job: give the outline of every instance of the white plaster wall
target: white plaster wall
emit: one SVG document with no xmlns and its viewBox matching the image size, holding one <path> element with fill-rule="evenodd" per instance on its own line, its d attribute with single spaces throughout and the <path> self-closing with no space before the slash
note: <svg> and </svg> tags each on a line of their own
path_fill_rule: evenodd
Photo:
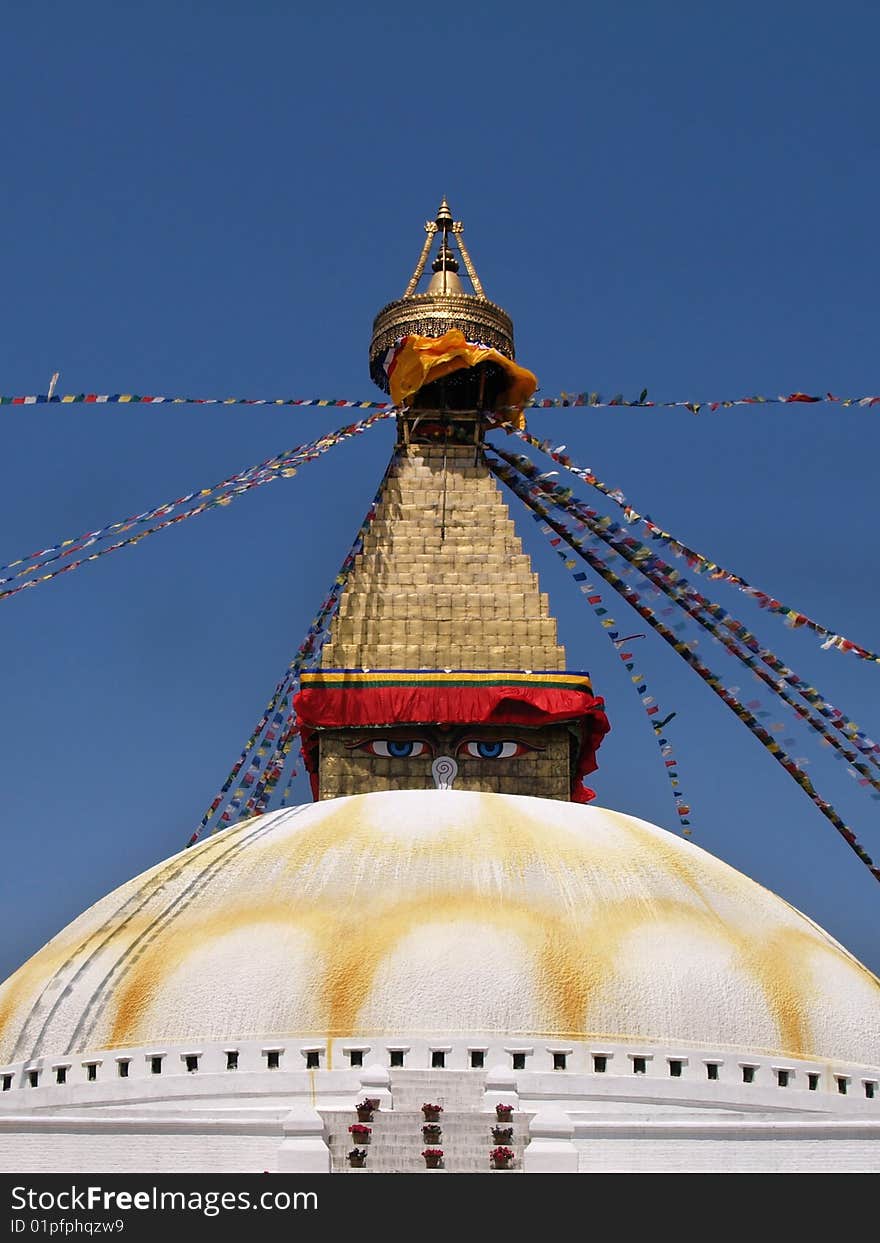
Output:
<svg viewBox="0 0 880 1243">
<path fill-rule="evenodd" d="M 708 1139 L 698 1134 L 656 1138 L 647 1127 L 640 1137 L 617 1138 L 575 1139 L 575 1146 L 579 1153 L 578 1173 L 876 1173 L 880 1165 L 880 1131 L 871 1136 L 830 1138 L 805 1134 L 797 1139 L 743 1134 Z"/>
<path fill-rule="evenodd" d="M 665 1118 L 639 1121 L 616 1119 L 588 1126 L 576 1123 L 575 1140 L 579 1173 L 810 1172 L 877 1172 L 880 1149 L 880 1122 L 802 1120 L 782 1124 L 762 1118 L 715 1121 L 709 1125 L 691 1119 L 672 1124 Z M 17 1117 L 0 1120 L 0 1170 L 16 1173 L 126 1173 L 273 1172 L 277 1169 L 284 1134 L 282 1120 L 247 1119 L 236 1123 L 216 1117 L 164 1120 L 102 1117 L 61 1119 Z"/>
<path fill-rule="evenodd" d="M 75 1132 L 36 1132 L 31 1129 L 12 1131 L 0 1130 L 0 1170 L 10 1173 L 249 1173 L 275 1172 L 278 1152 L 282 1138 L 280 1131 L 277 1135 L 222 1134 L 215 1131 L 170 1134 L 146 1131 L 120 1133 L 111 1126 L 102 1131 L 90 1128 Z"/>
<path fill-rule="evenodd" d="M 257 1098 L 267 1103 L 311 1098 L 325 1107 L 354 1102 L 361 1091 L 362 1068 L 351 1067 L 347 1050 L 361 1049 L 365 1066 L 389 1065 L 391 1048 L 406 1049 L 404 1069 L 430 1070 L 433 1049 L 446 1050 L 446 1071 L 467 1071 L 472 1048 L 485 1050 L 485 1067 L 511 1066 L 514 1053 L 526 1053 L 526 1070 L 513 1072 L 520 1095 L 537 1103 L 558 1100 L 569 1110 L 596 1108 L 610 1101 L 755 1111 L 807 1111 L 823 1114 L 880 1118 L 880 1067 L 787 1058 L 759 1052 L 631 1041 L 563 1041 L 479 1033 L 467 1037 L 404 1031 L 396 1037 L 368 1035 L 331 1041 L 272 1036 L 262 1040 L 192 1041 L 103 1050 L 63 1057 L 46 1057 L 0 1067 L 0 1078 L 11 1076 L 11 1091 L 0 1091 L 0 1117 L 12 1113 L 148 1104 L 153 1109 L 189 1102 L 191 1107 L 221 1102 L 235 1109 Z M 238 1049 L 239 1069 L 226 1071 L 226 1049 Z M 68 1065 L 68 1082 L 62 1086 L 54 1082 L 55 1066 Z M 266 1050 L 279 1050 L 279 1070 L 267 1070 Z M 149 1058 L 162 1053 L 163 1074 L 151 1075 Z M 305 1070 L 307 1051 L 318 1051 L 320 1069 Z M 562 1051 L 566 1055 L 566 1071 L 553 1071 L 553 1055 Z M 198 1071 L 187 1072 L 184 1059 L 187 1053 L 199 1055 Z M 118 1059 L 130 1059 L 129 1078 L 118 1077 Z M 594 1054 L 607 1057 L 607 1072 L 595 1073 Z M 39 1087 L 27 1086 L 27 1071 L 40 1069 Z M 743 1083 L 743 1065 L 754 1067 L 754 1083 Z M 86 1063 L 98 1062 L 96 1081 L 88 1081 Z M 777 1070 L 789 1071 L 789 1087 L 778 1086 Z M 682 1062 L 681 1077 L 670 1076 L 671 1059 Z M 637 1055 L 645 1058 L 645 1074 L 633 1073 Z M 707 1063 L 718 1065 L 718 1079 L 707 1078 Z M 808 1091 L 809 1074 L 818 1075 L 818 1090 Z M 433 1071 L 440 1092 L 445 1071 Z M 847 1082 L 847 1094 L 838 1092 L 839 1077 Z M 865 1083 L 874 1085 L 874 1098 L 866 1096 Z"/>
<path fill-rule="evenodd" d="M 274 1172 L 283 1135 L 281 1120 L 270 1123 L 253 1121 L 237 1126 L 214 1119 L 199 1121 L 177 1119 L 158 1126 L 147 1120 L 96 1118 L 92 1119 L 62 1120 L 11 1119 L 0 1122 L 0 1170 L 13 1173 L 251 1173 Z"/>
</svg>

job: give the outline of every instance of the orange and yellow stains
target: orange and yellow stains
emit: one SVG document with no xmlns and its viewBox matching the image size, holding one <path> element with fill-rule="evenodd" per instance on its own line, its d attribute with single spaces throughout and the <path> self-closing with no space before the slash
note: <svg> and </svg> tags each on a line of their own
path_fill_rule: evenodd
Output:
<svg viewBox="0 0 880 1243">
<path fill-rule="evenodd" d="M 683 850 L 679 839 L 660 834 L 657 830 L 624 814 L 603 810 L 603 814 L 629 837 L 631 844 L 628 864 L 630 868 L 637 867 L 641 860 L 649 861 L 650 868 L 655 872 L 661 866 L 668 876 L 688 889 L 696 897 L 705 913 L 722 922 L 713 905 L 713 893 L 707 893 L 706 864 L 716 865 L 718 861 L 703 852 L 698 861 Z M 712 873 L 712 883 L 715 889 L 724 882 L 719 874 Z M 755 884 L 727 869 L 734 876 L 748 886 Z M 735 889 L 740 890 L 739 884 L 735 884 Z"/>
<path fill-rule="evenodd" d="M 366 1008 L 380 999 L 375 997 L 374 981 L 381 968 L 407 939 L 422 929 L 444 938 L 458 924 L 465 923 L 480 929 L 501 931 L 510 944 L 511 959 L 521 961 L 524 975 L 530 974 L 531 966 L 545 933 L 546 913 L 533 911 L 525 902 L 514 899 L 492 904 L 484 898 L 455 891 L 435 894 L 428 906 L 418 900 L 401 901 L 369 917 L 369 936 L 363 935 L 363 925 L 351 944 L 344 946 L 326 944 L 324 960 L 327 964 L 323 979 L 323 995 L 327 1016 L 327 1034 L 333 1037 L 351 1035 L 359 1030 L 359 1017 Z M 431 981 L 425 979 L 425 989 L 430 992 Z"/>
<path fill-rule="evenodd" d="M 466 884 L 496 894 L 499 884 L 522 885 L 535 873 L 559 880 L 573 877 L 591 859 L 599 868 L 617 854 L 622 867 L 627 857 L 626 849 L 607 840 L 596 846 L 564 824 L 555 824 L 515 808 L 502 796 L 460 793 L 444 807 L 413 802 L 411 820 L 402 817 L 400 799 L 411 791 L 388 796 L 395 823 L 385 816 L 381 794 L 352 796 L 340 807 L 318 803 L 319 821 L 285 837 L 278 834 L 265 837 L 250 849 L 272 856 L 275 868 L 281 858 L 284 869 L 300 878 L 307 893 L 317 876 L 325 886 L 338 874 L 350 885 L 373 889 L 373 899 L 380 902 L 385 891 L 403 881 L 429 890 L 436 884 Z"/>
<path fill-rule="evenodd" d="M 630 906 L 627 919 L 622 917 L 613 904 L 603 904 L 592 920 L 575 925 L 569 920 L 545 926 L 539 954 L 539 989 L 548 1017 L 548 1029 L 560 1035 L 583 1035 L 592 999 L 604 988 L 613 987 L 618 967 L 620 942 L 637 916 Z"/>
<path fill-rule="evenodd" d="M 81 943 L 75 940 L 61 942 L 57 937 L 21 966 L 6 982 L 0 990 L 0 1061 L 12 1061 L 16 1055 L 16 1043 L 20 1038 L 23 1023 L 27 1015 L 56 973 L 75 957 Z"/>
<path fill-rule="evenodd" d="M 775 897 L 732 869 L 719 867 L 716 859 L 708 858 L 714 866 L 708 893 L 704 866 L 702 875 L 694 862 L 681 852 L 675 839 L 666 842 L 657 833 L 650 833 L 622 816 L 616 816 L 634 835 L 650 838 L 652 860 L 661 860 L 668 871 L 677 875 L 698 895 L 705 913 L 713 923 L 715 935 L 727 940 L 736 951 L 736 962 L 740 969 L 749 973 L 760 990 L 778 1031 L 779 1048 L 794 1055 L 812 1055 L 809 1014 L 818 998 L 813 996 L 806 964 L 809 949 L 815 946 L 815 937 L 799 927 L 781 928 L 767 929 L 762 919 L 759 933 L 749 933 L 721 915 L 719 901 L 720 896 L 736 896 L 748 887 L 753 896 L 764 893 L 770 902 Z"/>
<path fill-rule="evenodd" d="M 576 1038 L 595 1036 L 741 1045 L 748 1040 L 790 1055 L 828 1056 L 828 1007 L 839 1043 L 849 1001 L 831 1005 L 837 986 L 846 996 L 870 974 L 797 911 L 707 853 L 626 815 L 543 800 L 454 790 L 366 794 L 252 821 L 209 839 L 110 895 L 35 956 L 0 990 L 0 1058 L 50 1050 L 113 1047 L 196 1036 L 248 1038 L 298 1033 L 332 1038 L 431 1029 L 441 1016 L 448 1031 L 507 1030 Z"/>
<path fill-rule="evenodd" d="M 189 852 L 178 854 L 154 869 L 120 887 L 70 925 L 23 965 L 8 981 L 0 993 L 0 1057 L 24 1055 L 28 1050 L 17 1048 L 22 1042 L 37 1036 L 47 1016 L 66 992 L 70 974 L 81 972 L 86 963 L 114 959 L 155 921 L 155 913 L 145 914 L 180 876 L 197 870 L 197 863 L 203 866 L 229 849 L 229 838 L 208 840 Z M 33 1033 L 26 1032 L 30 1018 L 34 1021 Z"/>
<path fill-rule="evenodd" d="M 759 983 L 778 1026 L 781 1049 L 788 1053 L 805 1057 L 816 1057 L 809 1017 L 820 1001 L 807 966 L 815 946 L 815 938 L 799 928 L 780 928 L 757 938 L 743 939 L 740 949 L 740 963 Z"/>
<path fill-rule="evenodd" d="M 561 947 L 548 940 L 546 955 L 565 964 L 564 973 L 557 967 L 556 974 L 565 987 L 555 989 L 559 1014 L 559 1034 L 580 1038 L 597 1028 L 596 1017 L 611 1006 L 615 1009 L 629 990 L 643 988 L 650 991 L 655 977 L 662 969 L 662 953 L 637 947 L 636 938 L 642 933 L 652 942 L 657 942 L 672 929 L 677 929 L 682 941 L 707 937 L 728 954 L 734 949 L 719 934 L 719 926 L 714 915 L 674 898 L 641 901 L 632 896 L 617 900 L 609 899 L 597 909 L 583 939 Z M 692 1039 L 694 1034 L 675 1030 L 657 1032 L 646 1028 L 642 1030 L 629 1030 L 624 1037 Z M 707 1019 L 713 1014 L 714 1004 L 711 995 L 707 991 L 701 999 L 694 999 L 691 1009 L 704 1008 Z M 636 1006 L 643 1013 L 642 1022 L 650 1023 L 647 1006 Z M 676 971 L 681 972 L 681 964 L 676 960 Z"/>
<path fill-rule="evenodd" d="M 436 816 L 423 817 L 416 831 L 409 823 L 391 827 L 383 818 L 381 804 L 322 807 L 318 823 L 278 825 L 248 849 L 248 870 L 256 881 L 261 854 L 269 851 L 303 881 L 293 901 L 278 901 L 279 876 L 266 876 L 262 898 L 227 893 L 222 910 L 192 920 L 185 912 L 151 937 L 152 946 L 121 974 L 110 1043 L 148 1038 L 142 1026 L 170 976 L 203 947 L 264 922 L 294 928 L 308 936 L 311 1004 L 288 1019 L 297 1026 L 322 1027 L 328 1035 L 351 1035 L 357 1030 L 358 1016 L 371 1001 L 376 971 L 410 933 L 426 922 L 451 924 L 462 919 L 504 929 L 517 946 L 512 953 L 534 963 L 545 1026 L 552 1031 L 583 1032 L 591 996 L 614 981 L 624 943 L 634 930 L 669 917 L 704 925 L 717 938 L 723 926 L 706 900 L 698 869 L 678 848 L 625 816 L 613 817 L 635 847 L 650 848 L 653 868 L 659 864 L 699 899 L 699 909 L 669 901 L 610 900 L 600 892 L 581 893 L 584 863 L 600 850 L 607 870 L 609 847 L 574 837 L 564 826 L 539 819 L 505 801 L 468 796 L 468 806 L 432 805 Z M 803 1043 L 803 1029 L 790 1016 L 798 1014 L 796 981 L 782 988 L 778 961 L 769 980 L 760 980 L 782 1032 Z M 739 951 L 742 963 L 767 964 L 766 956 L 726 928 L 723 938 Z M 334 896 L 333 873 L 346 880 Z M 437 869 L 438 856 L 454 866 Z"/>
<path fill-rule="evenodd" d="M 153 931 L 146 949 L 121 967 L 109 998 L 114 1010 L 109 1039 L 111 1045 L 133 1043 L 156 1036 L 146 1026 L 155 1020 L 170 1032 L 167 1038 L 174 1039 L 174 1014 L 162 1005 L 173 977 L 206 950 L 211 968 L 210 987 L 215 988 L 224 975 L 223 953 L 228 952 L 228 972 L 246 972 L 249 964 L 247 953 L 262 931 L 282 950 L 284 933 L 298 934 L 296 948 L 298 962 L 314 963 L 313 943 L 327 918 L 327 911 L 300 908 L 286 901 L 263 902 L 256 892 L 234 905 L 224 904 L 211 911 L 183 912 L 176 918 Z M 284 975 L 277 975 L 272 983 L 282 995 L 285 985 Z M 231 959 L 236 940 L 245 957 Z M 192 992 L 198 992 L 201 984 L 197 976 L 192 980 Z M 203 998 L 207 1010 L 214 998 Z M 279 966 L 282 971 L 284 954 L 279 954 Z M 314 975 L 314 965 L 306 975 Z"/>
</svg>

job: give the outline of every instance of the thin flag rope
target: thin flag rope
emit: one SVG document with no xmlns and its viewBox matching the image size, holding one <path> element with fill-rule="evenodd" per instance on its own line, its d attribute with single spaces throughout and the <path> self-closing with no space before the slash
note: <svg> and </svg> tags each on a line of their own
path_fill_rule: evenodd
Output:
<svg viewBox="0 0 880 1243">
<path fill-rule="evenodd" d="M 804 791 L 817 808 L 831 823 L 876 879 L 880 882 L 880 870 L 859 843 L 854 833 L 831 804 L 820 796 L 807 775 L 736 696 L 732 690 L 725 688 L 720 678 L 667 627 L 641 599 L 635 591 L 610 569 L 597 553 L 583 546 L 583 542 L 566 525 L 551 515 L 550 510 L 540 497 L 539 490 L 511 469 L 505 479 L 494 464 L 490 466 L 493 472 L 534 512 L 539 514 L 567 544 L 627 601 L 652 629 L 656 631 L 698 674 L 715 694 L 725 703 Z"/>
<path fill-rule="evenodd" d="M 562 393 L 557 397 L 533 398 L 530 405 L 535 408 L 568 407 L 614 408 L 618 407 L 655 409 L 682 408 L 696 415 L 702 410 L 714 411 L 736 407 L 771 404 L 832 403 L 847 407 L 855 406 L 869 408 L 880 403 L 880 396 L 842 397 L 828 392 L 818 395 L 797 392 L 772 396 L 758 395 L 747 396 L 735 399 L 703 400 L 699 401 L 687 400 L 652 401 L 647 398 L 648 389 L 643 389 L 639 399 L 629 400 L 618 394 L 605 399 L 598 392 Z"/>
<path fill-rule="evenodd" d="M 563 490 L 545 480 L 537 481 L 537 487 L 549 502 L 585 524 L 593 535 L 636 569 L 661 592 L 722 644 L 726 650 L 744 665 L 778 697 L 790 707 L 797 718 L 817 733 L 833 748 L 841 753 L 853 767 L 851 774 L 860 786 L 871 785 L 880 797 L 880 781 L 876 772 L 860 762 L 856 753 L 846 747 L 830 726 L 795 700 L 782 679 L 776 679 L 758 665 L 755 659 L 719 628 L 712 615 L 717 606 L 692 590 L 685 580 L 678 577 L 673 583 L 668 576 L 672 569 L 645 546 L 631 537 L 621 538 L 619 525 L 612 523 L 613 531 L 596 522 L 594 512 L 572 500 L 563 500 L 554 494 Z M 770 650 L 759 647 L 756 640 L 750 635 L 759 659 L 770 658 L 779 669 L 785 668 Z M 526 479 L 533 479 L 533 474 L 521 468 L 518 461 L 508 463 Z M 799 680 L 792 674 L 795 683 Z"/>
<path fill-rule="evenodd" d="M 29 580 L 15 587 L 0 592 L 0 600 L 8 598 L 112 552 L 139 542 L 146 536 L 218 506 L 226 506 L 245 492 L 279 478 L 294 476 L 298 467 L 319 457 L 329 449 L 366 430 L 377 421 L 391 417 L 393 411 L 377 413 L 358 423 L 350 425 L 242 471 L 219 484 L 194 492 L 123 521 L 114 523 L 73 540 L 67 540 L 10 563 L 0 569 L 11 569 L 24 565 L 13 574 L 0 579 L 0 585 L 25 577 Z M 46 567 L 88 547 L 93 547 L 112 533 L 121 533 L 135 526 L 142 526 L 154 517 L 166 515 L 179 508 L 181 512 L 152 526 L 146 526 L 134 535 L 106 546 L 84 557 L 44 574 L 36 573 Z M 211 497 L 188 510 L 181 509 L 193 499 Z"/>
<path fill-rule="evenodd" d="M 760 607 L 784 616 L 790 626 L 808 628 L 823 638 L 822 649 L 835 648 L 851 652 L 862 659 L 880 663 L 880 655 L 869 650 L 755 587 L 741 576 L 722 567 L 678 540 L 631 506 L 620 489 L 607 487 L 588 469 L 579 467 L 550 444 L 497 418 L 496 425 L 546 453 L 555 461 L 603 493 L 623 508 L 628 521 L 641 521 L 651 531 L 652 537 L 670 546 L 677 555 L 685 557 L 695 571 L 732 583 L 757 601 Z M 374 409 L 388 417 L 398 412 L 392 403 L 332 398 L 203 398 L 148 396 L 133 394 L 80 394 L 0 397 L 0 405 L 67 404 L 85 403 L 136 404 L 261 405 Z M 834 402 L 843 406 L 871 407 L 880 402 L 880 397 L 843 398 L 827 392 L 824 396 L 796 393 L 774 397 L 755 396 L 731 400 L 695 403 L 683 401 L 651 402 L 641 398 L 636 402 L 616 398 L 602 402 L 596 393 L 562 394 L 558 397 L 534 399 L 527 408 L 574 407 L 610 408 L 620 406 L 650 408 L 715 409 L 757 404 Z M 58 552 L 62 546 L 56 546 L 0 567 L 0 572 L 51 552 Z M 78 540 L 96 538 L 95 533 L 88 533 Z M 142 521 L 143 514 L 129 521 Z M 116 528 L 128 524 L 111 524 Z M 73 545 L 80 541 L 64 541 Z"/>
<path fill-rule="evenodd" d="M 694 572 L 708 575 L 709 579 L 728 582 L 756 601 L 761 608 L 784 617 L 787 624 L 793 628 L 805 627 L 823 638 L 822 649 L 836 648 L 853 654 L 864 660 L 880 663 L 880 655 L 869 650 L 822 625 L 808 616 L 755 587 L 741 576 L 722 567 L 680 541 L 659 526 L 649 517 L 638 512 L 629 502 L 621 489 L 610 487 L 597 478 L 590 468 L 581 467 L 560 451 L 566 446 L 553 447 L 551 442 L 542 440 L 507 422 L 497 421 L 496 426 L 542 452 L 578 478 L 606 496 L 621 508 L 628 523 L 641 522 L 655 540 L 671 548 L 676 556 L 683 557 Z"/>
<path fill-rule="evenodd" d="M 352 545 L 342 564 L 331 589 L 321 605 L 292 661 L 276 685 L 263 713 L 219 791 L 206 810 L 199 824 L 185 845 L 192 847 L 215 816 L 211 834 L 230 825 L 245 816 L 260 814 L 265 811 L 277 784 L 285 769 L 298 729 L 292 709 L 292 699 L 302 670 L 317 662 L 344 589 L 373 520 L 386 482 L 397 461 L 396 453 L 390 461 Z M 235 785 L 248 756 L 252 757 L 240 785 Z M 291 772 L 284 796 L 285 801 L 295 772 Z M 221 807 L 231 790 L 231 796 L 221 812 Z M 248 798 L 245 793 L 252 784 L 253 790 Z M 270 753 L 269 748 L 272 743 L 276 744 Z"/>
<path fill-rule="evenodd" d="M 24 406 L 50 404 L 112 404 L 154 405 L 165 404 L 218 405 L 329 407 L 341 408 L 394 410 L 394 403 L 371 400 L 357 400 L 330 398 L 274 398 L 162 396 L 153 396 L 124 393 L 107 394 L 79 393 L 78 394 L 52 395 L 0 396 L 0 406 Z"/>
<path fill-rule="evenodd" d="M 609 612 L 605 598 L 588 579 L 588 575 L 578 568 L 580 562 L 570 557 L 567 550 L 558 547 L 561 539 L 536 511 L 532 517 L 572 576 L 624 665 L 648 717 L 657 741 L 665 771 L 670 784 L 682 832 L 686 836 L 691 836 L 691 809 L 680 789 L 679 766 L 670 743 L 663 733 L 664 729 L 677 714 L 674 710 L 661 720 L 656 719 L 660 709 L 655 697 L 650 694 L 646 678 L 642 673 L 633 671 L 643 662 L 636 662 L 634 653 L 624 649 L 632 640 L 644 637 L 643 635 L 629 635 L 621 638 L 618 624 Z M 579 529 L 586 530 L 586 523 L 578 522 Z"/>
<path fill-rule="evenodd" d="M 694 414 L 737 407 L 785 404 L 836 404 L 842 407 L 871 408 L 880 404 L 880 396 L 840 396 L 827 392 L 817 395 L 797 392 L 772 396 L 754 395 L 733 399 L 652 401 L 647 399 L 647 389 L 643 389 L 639 399 L 629 400 L 619 393 L 606 398 L 597 392 L 561 393 L 555 396 L 534 396 L 524 407 L 518 406 L 509 409 L 583 408 L 602 409 L 628 408 L 651 409 L 684 409 Z M 277 398 L 164 396 L 129 393 L 96 394 L 88 393 L 58 394 L 53 392 L 44 394 L 16 395 L 0 395 L 0 406 L 13 406 L 91 404 L 166 404 L 325 407 L 365 409 L 390 409 L 394 403 L 354 399 L 286 397 Z"/>
<path fill-rule="evenodd" d="M 493 445 L 500 457 L 512 468 L 528 478 L 551 503 L 574 515 L 658 587 L 693 615 L 723 643 L 727 642 L 725 636 L 718 635 L 714 623 L 718 622 L 777 676 L 771 679 L 740 653 L 739 657 L 804 719 L 808 720 L 835 748 L 841 744 L 830 728 L 843 732 L 850 743 L 876 767 L 880 767 L 880 746 L 814 687 L 799 677 L 768 648 L 761 645 L 753 634 L 721 606 L 709 600 L 689 584 L 688 580 L 644 544 L 631 535 L 628 529 L 591 509 L 575 498 L 571 491 L 539 474 L 537 466 L 525 455 L 512 455 Z M 786 688 L 790 688 L 814 708 L 830 725 L 817 722 L 792 701 Z M 857 756 L 844 750 L 844 755 L 857 764 Z M 874 781 L 873 774 L 861 767 L 864 775 Z M 706 613 L 710 615 L 712 623 L 702 617 Z"/>
<path fill-rule="evenodd" d="M 357 558 L 363 550 L 365 536 L 370 529 L 388 479 L 397 466 L 398 455 L 394 452 L 387 466 L 366 514 L 330 590 L 299 648 L 291 668 L 292 676 L 289 694 L 290 698 L 298 687 L 299 675 L 304 668 L 315 666 L 319 660 L 322 649 L 329 636 L 329 627 L 338 610 L 341 598 L 353 570 Z M 244 815 L 256 815 L 265 812 L 286 766 L 287 760 L 295 738 L 299 731 L 291 703 L 286 733 L 279 744 L 272 763 L 267 764 L 265 772 L 243 809 Z M 280 802 L 284 805 L 296 774 L 295 764 Z"/>
<path fill-rule="evenodd" d="M 68 563 L 60 568 L 32 579 L 16 587 L 0 592 L 0 600 L 11 598 L 20 592 L 44 583 L 123 548 L 135 545 L 148 536 L 191 517 L 197 516 L 213 508 L 228 505 L 234 497 L 272 480 L 275 476 L 268 476 L 236 487 L 233 492 L 224 493 L 212 500 L 145 529 L 134 536 L 113 543 L 91 554 Z"/>
<path fill-rule="evenodd" d="M 328 433 L 312 442 L 286 450 L 208 487 L 190 493 L 122 520 L 33 552 L 0 567 L 0 574 L 31 561 L 36 561 L 58 553 L 66 555 L 86 545 L 83 541 L 94 541 L 159 516 L 163 516 L 195 499 L 205 497 L 219 490 L 245 481 L 266 471 L 287 469 L 296 464 L 295 458 L 308 459 L 312 453 L 318 455 L 340 439 L 343 434 L 356 434 L 382 419 L 392 417 L 397 411 L 393 409 L 371 416 L 357 424 Z M 0 578 L 0 585 L 12 579 Z"/>
</svg>

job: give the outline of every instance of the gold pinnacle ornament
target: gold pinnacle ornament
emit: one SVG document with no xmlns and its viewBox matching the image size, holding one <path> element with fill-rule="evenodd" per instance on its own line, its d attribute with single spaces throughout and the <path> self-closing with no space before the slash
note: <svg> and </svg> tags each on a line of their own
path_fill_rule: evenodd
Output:
<svg viewBox="0 0 880 1243">
<path fill-rule="evenodd" d="M 435 219 L 425 223 L 426 238 L 416 266 L 402 298 L 384 306 L 375 318 L 369 356 L 371 378 L 385 393 L 390 391 L 385 365 L 386 354 L 408 335 L 437 338 L 454 329 L 460 330 L 469 342 L 492 348 L 511 360 L 515 358 L 512 320 L 501 307 L 487 299 L 463 239 L 463 222 L 454 220 L 447 201 L 443 198 Z M 424 272 L 431 249 L 439 235 L 439 248 L 431 266 L 433 274 L 424 293 L 415 292 Z M 459 274 L 459 265 L 454 246 L 458 251 L 474 292 L 466 292 Z"/>
</svg>

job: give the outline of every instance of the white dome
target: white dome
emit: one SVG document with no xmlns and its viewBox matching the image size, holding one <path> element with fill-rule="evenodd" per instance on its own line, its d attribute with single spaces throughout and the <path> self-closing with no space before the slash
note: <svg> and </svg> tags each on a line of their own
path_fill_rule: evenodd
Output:
<svg viewBox="0 0 880 1243">
<path fill-rule="evenodd" d="M 521 796 L 434 790 L 378 792 L 326 801 L 251 819 L 165 861 L 112 892 L 63 930 L 0 987 L 0 1063 L 66 1053 L 196 1039 L 242 1039 L 274 1035 L 337 1037 L 433 1032 L 650 1040 L 872 1064 L 878 1060 L 880 981 L 818 926 L 778 897 L 698 847 L 649 823 L 605 809 Z"/>
</svg>

